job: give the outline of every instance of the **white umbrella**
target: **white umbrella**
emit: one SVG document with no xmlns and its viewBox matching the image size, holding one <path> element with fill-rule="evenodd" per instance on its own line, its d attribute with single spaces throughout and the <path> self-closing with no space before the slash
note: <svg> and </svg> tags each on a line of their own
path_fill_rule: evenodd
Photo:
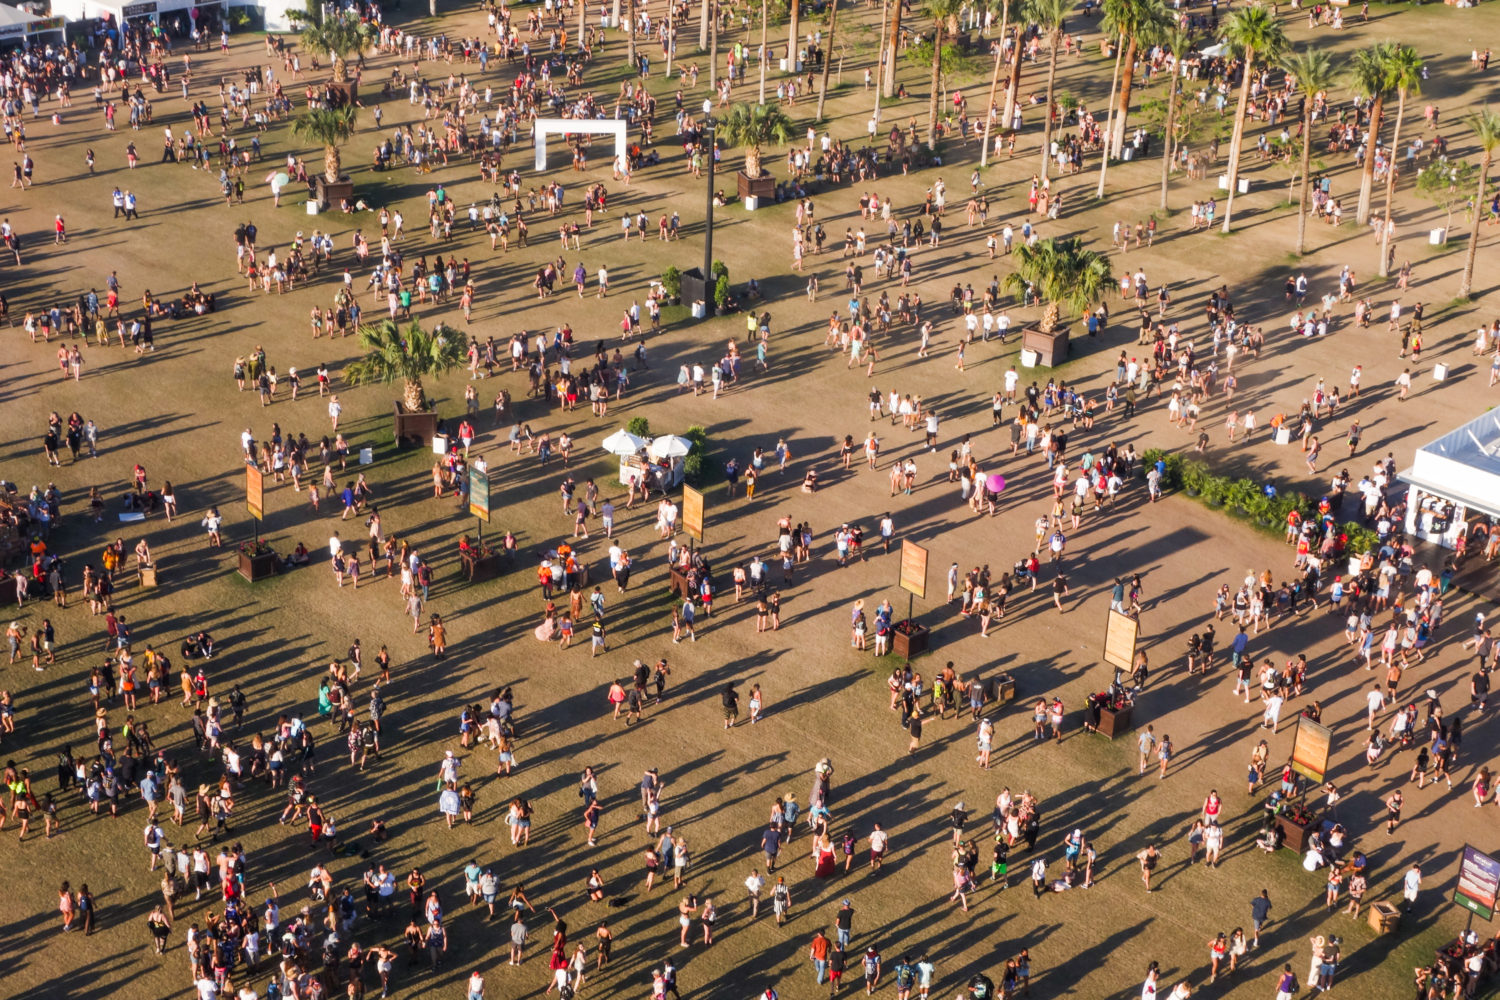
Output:
<svg viewBox="0 0 1500 1000">
<path fill-rule="evenodd" d="M 693 442 L 689 439 L 675 435 L 665 435 L 652 439 L 648 448 L 648 454 L 654 458 L 670 458 L 683 457 L 689 454 L 693 446 Z"/>
<path fill-rule="evenodd" d="M 645 440 L 623 429 L 619 429 L 604 439 L 602 443 L 603 449 L 612 454 L 623 456 L 635 455 L 648 445 Z"/>
<path fill-rule="evenodd" d="M 1226 55 L 1229 51 L 1228 46 L 1223 43 L 1219 43 L 1199 50 L 1201 55 L 1211 57 L 1216 57 Z"/>
</svg>

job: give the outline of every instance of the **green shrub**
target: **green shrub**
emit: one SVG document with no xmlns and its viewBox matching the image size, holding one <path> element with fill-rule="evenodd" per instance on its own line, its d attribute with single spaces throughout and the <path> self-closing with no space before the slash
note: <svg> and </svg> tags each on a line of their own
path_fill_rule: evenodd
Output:
<svg viewBox="0 0 1500 1000">
<path fill-rule="evenodd" d="M 686 430 L 683 436 L 693 442 L 693 448 L 684 460 L 684 478 L 688 484 L 698 488 L 702 487 L 705 477 L 705 471 L 707 467 L 709 441 L 706 429 L 700 425 L 693 425 Z"/>
<path fill-rule="evenodd" d="M 672 298 L 679 298 L 681 293 L 681 272 L 677 267 L 671 266 L 662 275 L 662 286 L 667 295 Z"/>
<path fill-rule="evenodd" d="M 643 439 L 651 439 L 651 434 L 649 422 L 647 418 L 640 416 L 636 416 L 629 420 L 625 428 L 627 432 Z"/>
<path fill-rule="evenodd" d="M 719 276 L 715 285 L 714 294 L 714 300 L 716 309 L 721 311 L 726 307 L 730 297 L 730 282 L 727 274 Z"/>
</svg>

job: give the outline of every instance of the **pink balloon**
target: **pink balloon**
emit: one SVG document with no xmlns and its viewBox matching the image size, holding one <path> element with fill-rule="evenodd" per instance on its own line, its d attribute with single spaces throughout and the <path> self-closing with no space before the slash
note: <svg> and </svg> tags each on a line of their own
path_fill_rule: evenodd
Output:
<svg viewBox="0 0 1500 1000">
<path fill-rule="evenodd" d="M 999 493 L 1004 490 L 1006 483 L 1005 478 L 999 474 L 991 474 L 988 478 L 988 485 L 990 492 Z"/>
</svg>

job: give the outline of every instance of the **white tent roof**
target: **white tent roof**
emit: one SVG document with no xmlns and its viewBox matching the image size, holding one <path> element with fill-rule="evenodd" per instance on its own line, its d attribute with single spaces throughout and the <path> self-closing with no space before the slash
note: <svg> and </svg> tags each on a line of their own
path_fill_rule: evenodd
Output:
<svg viewBox="0 0 1500 1000">
<path fill-rule="evenodd" d="M 1494 517 L 1500 517 L 1500 410 L 1493 410 L 1418 449 L 1411 468 L 1399 476 L 1402 480 L 1423 490 Z"/>
<path fill-rule="evenodd" d="M 44 19 L 8 4 L 0 4 L 0 27 L 7 27 L 15 25 L 28 26 Z"/>
</svg>

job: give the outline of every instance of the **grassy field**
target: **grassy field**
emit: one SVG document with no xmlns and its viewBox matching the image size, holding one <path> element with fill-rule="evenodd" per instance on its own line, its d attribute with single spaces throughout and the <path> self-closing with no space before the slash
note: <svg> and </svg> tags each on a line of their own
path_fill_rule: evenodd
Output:
<svg viewBox="0 0 1500 1000">
<path fill-rule="evenodd" d="M 37 186 L 9 191 L 2 214 L 26 237 L 25 265 L 3 275 L 12 316 L 73 299 L 117 272 L 125 300 L 178 294 L 196 280 L 219 297 L 214 315 L 157 325 L 154 353 L 84 346 L 86 386 L 59 378 L 53 351 L 11 328 L 0 352 L 6 432 L 0 474 L 23 490 L 55 481 L 68 500 L 55 540 L 76 579 L 109 540 L 147 538 L 160 566 L 157 590 L 125 584 L 116 596 L 138 642 L 174 650 L 187 632 L 207 627 L 220 642 L 210 678 L 219 694 L 240 684 L 250 704 L 240 739 L 269 730 L 282 711 L 315 717 L 317 681 L 353 640 L 394 653 L 383 755 L 361 773 L 322 721 L 315 790 L 354 849 L 327 862 L 338 884 L 357 888 L 367 864 L 423 869 L 450 911 L 450 952 L 437 977 L 398 966 L 395 990 L 457 996 L 478 967 L 493 997 L 535 996 L 547 985 L 545 904 L 564 916 L 576 941 L 606 920 L 617 938 L 615 962 L 588 980 L 589 995 L 641 995 L 668 956 L 695 997 L 817 997 L 805 945 L 847 895 L 856 905 L 854 948 L 932 957 L 938 996 L 1028 947 L 1038 996 L 1134 996 L 1149 960 L 1206 996 L 1269 996 L 1283 961 L 1303 971 L 1313 933 L 1346 939 L 1341 981 L 1371 997 L 1394 997 L 1463 918 L 1448 902 L 1462 844 L 1489 845 L 1494 827 L 1466 794 L 1474 773 L 1494 760 L 1494 722 L 1463 709 L 1467 737 L 1453 789 L 1407 790 L 1407 818 L 1392 838 L 1376 823 L 1410 756 L 1369 771 L 1362 761 L 1365 673 L 1351 667 L 1336 620 L 1309 614 L 1255 638 L 1257 657 L 1310 657 L 1311 689 L 1334 728 L 1338 813 L 1375 866 L 1369 900 L 1397 895 L 1405 866 L 1420 860 L 1426 875 L 1420 906 L 1391 937 L 1322 910 L 1323 879 L 1252 847 L 1261 799 L 1242 784 L 1260 713 L 1231 697 L 1229 672 L 1186 677 L 1181 655 L 1221 583 L 1292 562 L 1279 540 L 1178 496 L 1144 506 L 1141 488 L 1070 536 L 1070 594 L 1060 615 L 1042 592 L 1021 596 L 989 639 L 941 603 L 948 564 L 1008 567 L 1031 548 L 1031 522 L 1051 504 L 1045 463 L 1014 458 L 987 413 L 1017 346 L 973 345 L 959 374 L 951 358 L 962 328 L 943 305 L 954 282 L 982 285 L 1008 265 L 984 258 L 985 229 L 964 227 L 961 206 L 978 148 L 953 142 L 943 166 L 814 193 L 832 244 L 857 218 L 861 186 L 912 212 L 939 175 L 957 206 L 941 248 L 916 252 L 914 282 L 936 323 L 931 359 L 917 360 L 914 330 L 889 334 L 873 379 L 822 345 L 828 312 L 844 308 L 839 254 L 808 259 L 824 293 L 808 303 L 791 265 L 792 205 L 718 211 L 714 246 L 736 285 L 759 278 L 774 320 L 770 367 L 715 399 L 676 392 L 678 366 L 715 361 L 744 328 L 740 315 L 696 323 L 675 309 L 608 419 L 548 410 L 511 374 L 478 385 L 483 404 L 503 387 L 532 428 L 575 438 L 574 478 L 592 477 L 619 503 L 615 464 L 598 442 L 636 415 L 663 434 L 702 424 L 709 434 L 706 551 L 719 571 L 774 551 L 778 516 L 812 523 L 818 558 L 785 589 L 781 631 L 757 633 L 752 608 L 725 595 L 693 644 L 671 645 L 664 553 L 649 507 L 618 513 L 616 532 L 637 560 L 629 592 L 609 593 L 610 651 L 539 646 L 535 558 L 570 534 L 556 494 L 561 471 L 512 454 L 485 412 L 478 446 L 493 469 L 491 534 L 514 530 L 523 556 L 500 580 L 471 586 L 459 577 L 455 543 L 475 522 L 430 491 L 430 454 L 393 447 L 390 388 L 347 386 L 339 377 L 357 342 L 311 341 L 307 312 L 331 300 L 338 272 L 284 296 L 251 293 L 234 273 L 234 226 L 253 220 L 263 249 L 330 226 L 344 267 L 354 231 L 377 228 L 373 217 L 314 216 L 252 182 L 244 206 L 224 207 L 214 175 L 157 162 L 155 127 L 191 125 L 180 97 L 161 95 L 152 127 L 108 133 L 81 95 L 60 125 L 28 122 Z M 1455 301 L 1463 244 L 1429 251 L 1424 235 L 1443 215 L 1404 188 L 1397 194 L 1398 260 L 1412 259 L 1415 279 L 1402 301 L 1428 303 L 1427 344 L 1413 406 L 1397 405 L 1390 384 L 1405 365 L 1381 322 L 1312 342 L 1286 336 L 1285 276 L 1305 269 L 1318 296 L 1350 264 L 1380 312 L 1395 291 L 1373 277 L 1379 250 L 1361 228 L 1310 226 L 1309 255 L 1295 260 L 1284 170 L 1247 161 L 1252 186 L 1231 236 L 1189 231 L 1185 207 L 1216 189 L 1177 177 L 1155 246 L 1114 260 L 1170 287 L 1185 330 L 1200 336 L 1207 292 L 1227 283 L 1239 314 L 1267 328 L 1267 356 L 1240 372 L 1240 394 L 1263 414 L 1295 411 L 1320 376 L 1339 386 L 1362 363 L 1368 391 L 1352 409 L 1366 431 L 1353 476 L 1390 451 L 1403 466 L 1414 448 L 1492 404 L 1482 361 L 1465 353 L 1498 273 L 1491 230 L 1482 230 L 1475 302 Z M 492 255 L 480 233 L 437 246 L 420 223 L 426 190 L 440 180 L 461 206 L 490 196 L 473 167 L 457 163 L 430 176 L 370 171 L 371 119 L 344 153 L 362 197 L 406 212 L 409 256 L 448 252 L 473 261 L 480 295 L 469 325 L 452 305 L 419 313 L 497 340 L 570 323 L 585 353 L 664 269 L 701 261 L 704 193 L 672 146 L 671 83 L 655 77 L 661 164 L 619 187 L 598 154 L 584 177 L 552 164 L 576 211 L 584 183 L 605 182 L 612 208 L 564 259 L 611 269 L 610 298 L 534 297 L 529 278 L 559 251 L 545 216 L 532 221 L 532 246 Z M 144 918 L 156 896 L 138 801 L 112 820 L 63 795 L 58 838 L 0 836 L 7 908 L 0 918 L 0 963 L 8 995 L 30 999 L 183 996 L 190 986 L 182 932 L 212 907 L 182 904 L 167 956 L 153 956 Z M 388 533 L 410 540 L 439 570 L 429 605 L 449 622 L 450 657 L 433 661 L 389 580 L 338 589 L 323 564 L 250 586 L 235 574 L 234 546 L 253 535 L 241 492 L 239 432 L 327 434 L 326 408 L 314 391 L 264 408 L 230 378 L 233 359 L 260 346 L 279 370 L 333 370 L 351 446 L 375 450 L 368 474 Z M 995 768 L 978 770 L 968 722 L 931 719 L 915 756 L 886 701 L 890 665 L 848 648 L 849 607 L 888 598 L 904 613 L 894 554 L 838 568 L 830 532 L 845 521 L 872 527 L 889 510 L 898 533 L 931 549 L 928 599 L 915 604 L 936 648 L 916 665 L 929 680 L 949 659 L 964 673 L 1014 674 L 1019 702 L 995 707 Z M 1040 854 L 1060 873 L 1063 836 L 1078 827 L 1099 847 L 1099 884 L 1035 901 L 1024 884 L 952 904 L 946 814 L 962 799 L 981 827 L 1002 787 L 1041 798 Z M 1110 680 L 1100 655 L 1111 579 L 1133 571 L 1145 577 L 1144 638 L 1155 676 L 1135 715 L 1179 748 L 1168 778 L 1137 777 L 1134 741 L 1083 735 L 1075 711 L 1062 745 L 1032 743 L 1029 704 L 1056 694 L 1072 709 Z M 1379 6 L 1338 34 L 1288 19 L 1292 40 L 1343 55 L 1378 38 L 1416 44 L 1431 72 L 1407 125 L 1435 102 L 1454 155 L 1476 159 L 1460 116 L 1494 91 L 1468 60 L 1497 27 L 1494 9 Z M 65 610 L 29 603 L 14 616 L 32 628 L 49 615 L 59 631 L 59 662 L 38 673 L 23 662 L 4 668 L 18 726 L 0 747 L 49 791 L 55 750 L 90 748 L 88 670 L 101 660 L 102 622 L 76 601 Z M 864 837 L 877 822 L 893 836 L 887 867 L 813 879 L 803 829 L 783 855 L 794 902 L 789 923 L 750 919 L 743 889 L 773 797 L 793 791 L 805 804 L 814 763 L 835 762 L 834 830 Z M 678 949 L 673 890 L 644 892 L 636 782 L 652 766 L 666 779 L 663 818 L 691 844 L 690 890 L 718 904 L 717 944 Z M 252 902 L 276 886 L 285 919 L 308 904 L 306 831 L 277 825 L 283 796 L 253 785 L 239 794 L 234 834 L 248 849 Z M 1160 163 L 1112 165 L 1102 203 L 1091 171 L 1055 180 L 1069 209 L 1040 230 L 1108 249 L 1111 224 L 1157 211 Z M 920 395 L 943 415 L 940 452 L 882 421 L 882 469 L 837 469 L 836 442 L 867 433 L 870 387 Z M 463 905 L 462 867 L 473 858 L 528 892 L 534 941 L 521 968 L 504 965 L 505 931 Z M 863 4 L 842 13 L 843 85 L 828 98 L 828 131 L 860 137 L 874 100 L 860 82 L 877 46 L 878 10 Z M 491 752 L 458 748 L 458 712 L 503 685 L 517 692 L 518 770 L 499 778 Z M 286 486 L 268 486 L 262 535 L 283 551 L 363 530 Z M 1216 467 L 1314 492 L 1301 454 L 1269 443 L 1227 446 L 1219 402 L 1204 413 Z M 1433 658 L 1407 674 L 1403 695 L 1436 687 L 1451 715 L 1465 705 L 1467 658 L 1456 648 L 1480 602 L 1458 594 Z M 967 433 L 982 463 L 1010 481 L 998 518 L 973 519 L 946 480 L 944 456 Z M 1207 986 L 1207 940 L 1249 922 L 1249 899 L 1264 887 L 1276 903 L 1263 945 L 1232 978 Z M 982 176 L 995 224 L 1020 223 L 1040 137 L 1034 127 Z M 1192 447 L 1155 400 L 1130 420 L 1109 413 L 1073 446 Z M 608 682 L 665 655 L 673 668 L 666 699 L 630 728 L 609 719 Z M 138 711 L 193 785 L 218 773 L 194 751 L 188 711 L 171 697 Z M 1223 868 L 1187 867 L 1184 832 L 1210 788 L 1225 796 L 1230 821 Z M 1098 55 L 1098 21 L 1073 17 L 1088 52 L 1060 66 L 1058 89 L 1102 110 L 1113 64 Z M 118 524 L 118 502 L 136 462 L 176 486 L 182 517 Z M 727 497 L 717 469 L 783 437 L 796 457 L 785 476 L 767 475 L 754 501 Z M 49 469 L 39 443 L 52 410 L 96 420 L 101 455 Z M 445 749 L 459 750 L 479 798 L 473 824 L 446 828 L 432 786 Z M 1062 376 L 1098 394 L 1134 331 L 1117 322 L 1096 343 L 1080 338 Z M 101 910 L 96 934 L 61 937 L 54 905 L 61 880 L 90 884 Z M 617 212 L 681 213 L 682 243 L 621 243 Z M 717 693 L 727 681 L 765 691 L 766 721 L 723 730 Z M 605 809 L 597 848 L 586 848 L 575 782 L 584 765 L 595 768 Z M 898 74 L 912 95 L 885 108 L 886 122 L 925 121 L 927 69 L 902 60 Z M 259 37 L 240 36 L 228 55 L 195 58 L 199 81 L 262 62 Z M 516 794 L 537 806 L 531 846 L 511 848 L 503 818 Z M 586 82 L 611 95 L 623 77 L 623 42 L 615 35 Z M 421 34 L 482 31 L 483 13 L 471 7 L 410 25 Z M 1166 855 L 1157 893 L 1143 893 L 1133 855 L 1150 840 Z M 265 135 L 265 172 L 289 152 L 319 160 L 278 125 Z M 889 497 L 885 461 L 916 458 L 918 489 Z M 391 921 L 358 923 L 360 945 L 398 942 L 406 908 Z M 462 411 L 463 374 L 428 384 L 445 416 Z M 981 105 L 988 60 L 977 58 L 950 82 Z M 199 521 L 212 504 L 226 515 L 226 548 L 207 549 Z M 1359 186 L 1351 160 L 1325 164 L 1347 205 Z M 116 184 L 139 195 L 139 222 L 110 217 Z M 396 99 L 383 104 L 387 126 L 419 120 L 420 109 Z M 601 579 L 607 544 L 596 534 L 579 549 Z M 92 523 L 84 498 L 94 485 L 109 499 L 105 523 Z M 589 904 L 583 882 L 596 866 L 611 902 Z M 795 488 L 810 462 L 826 487 L 809 496 Z M 1026 66 L 1023 94 L 1043 88 L 1046 66 Z M 50 244 L 55 213 L 66 215 L 70 242 Z M 529 146 L 508 156 L 533 186 Z M 1284 720 L 1271 756 L 1290 753 L 1290 727 Z M 366 79 L 384 78 L 395 61 L 378 56 Z M 377 845 L 365 833 L 378 818 L 392 835 Z M 803 126 L 814 105 L 804 98 L 788 111 Z M 1432 380 L 1428 358 L 1451 365 L 1447 381 Z M 134 140 L 143 165 L 128 172 L 124 147 Z M 1033 855 L 1010 859 L 1018 883 Z"/>
</svg>

